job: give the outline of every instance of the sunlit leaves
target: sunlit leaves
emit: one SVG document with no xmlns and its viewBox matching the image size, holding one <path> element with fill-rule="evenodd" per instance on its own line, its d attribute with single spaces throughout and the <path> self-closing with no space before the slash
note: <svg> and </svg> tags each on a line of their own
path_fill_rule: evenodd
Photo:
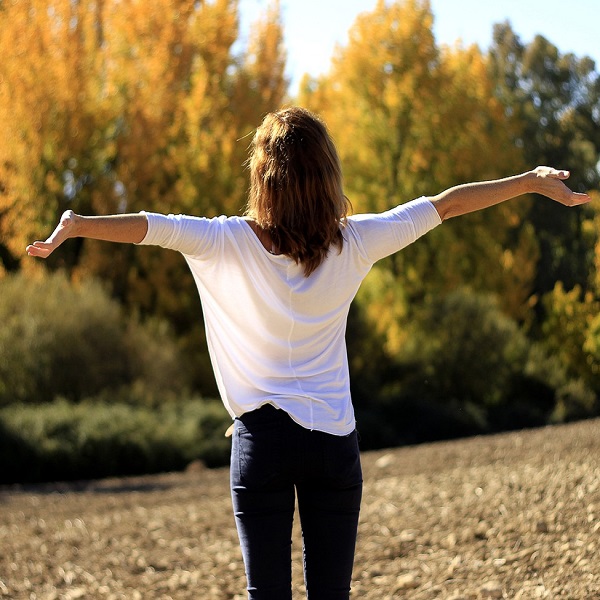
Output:
<svg viewBox="0 0 600 600">
<path fill-rule="evenodd" d="M 15 255 L 20 255 L 26 241 L 42 226 L 49 226 L 58 211 L 64 208 L 71 194 L 63 187 L 70 182 L 75 188 L 80 186 L 93 165 L 86 165 L 85 148 L 94 134 L 96 117 L 94 99 L 100 90 L 97 76 L 98 58 L 93 49 L 97 42 L 96 22 L 97 7 L 63 0 L 52 3 L 33 1 L 8 4 L 0 13 L 0 123 L 3 135 L 0 145 L 0 180 L 3 192 L 0 196 L 0 229 L 3 244 Z"/>
<path fill-rule="evenodd" d="M 278 3 L 274 4 L 256 26 L 248 47 L 233 48 L 238 36 L 238 0 L 152 0 L 22 0 L 2 5 L 0 12 L 0 167 L 0 263 L 17 269 L 26 244 L 50 231 L 62 211 L 69 208 L 88 215 L 143 210 L 210 215 L 239 212 L 244 204 L 248 178 L 243 166 L 249 144 L 244 139 L 265 113 L 280 106 L 287 86 L 284 76 L 285 60 Z M 200 326 L 198 301 L 183 260 L 174 253 L 80 240 L 70 242 L 45 264 L 51 268 L 62 265 L 78 278 L 93 274 L 105 280 L 113 294 L 135 309 L 169 317 L 179 331 L 189 332 L 191 321 Z M 30 268 L 35 262 L 23 261 Z"/>
<path fill-rule="evenodd" d="M 359 15 L 349 33 L 348 44 L 337 49 L 330 72 L 316 80 L 305 79 L 301 86 L 301 100 L 323 114 L 339 147 L 344 169 L 346 190 L 357 212 L 380 211 L 422 195 L 432 195 L 455 184 L 504 176 L 524 167 L 520 151 L 512 143 L 515 133 L 502 104 L 494 95 L 494 81 L 489 77 L 487 59 L 477 47 L 438 47 L 433 34 L 433 18 L 428 1 L 409 0 L 390 3 L 379 2 L 373 11 Z M 390 311 L 388 294 L 378 293 L 380 277 L 367 280 L 365 294 L 377 315 L 378 327 L 389 332 L 387 344 L 396 350 L 400 341 L 398 323 L 416 310 L 423 299 L 447 292 L 465 283 L 477 290 L 498 293 L 502 298 L 502 307 L 512 316 L 522 320 L 526 315 L 538 251 L 529 229 L 520 227 L 525 206 L 522 200 L 453 221 L 396 255 L 387 264 L 389 284 L 401 287 L 409 308 Z"/>
<path fill-rule="evenodd" d="M 136 0 L 79 1 L 28 0 L 9 4 L 0 13 L 0 122 L 4 135 L 0 145 L 0 213 L 3 242 L 17 258 L 22 255 L 24 244 L 49 226 L 67 206 L 88 214 L 140 210 L 183 211 L 207 214 L 237 211 L 243 206 L 246 180 L 242 165 L 247 145 L 239 142 L 264 112 L 279 107 L 285 92 L 284 66 L 285 62 L 278 4 L 273 6 L 255 29 L 249 48 L 234 56 L 233 46 L 238 36 L 237 0 L 216 0 L 209 2 L 159 0 L 149 3 Z M 82 266 L 83 255 L 69 257 L 63 254 L 66 264 Z M 88 254 L 115 252 L 86 244 Z"/>
</svg>

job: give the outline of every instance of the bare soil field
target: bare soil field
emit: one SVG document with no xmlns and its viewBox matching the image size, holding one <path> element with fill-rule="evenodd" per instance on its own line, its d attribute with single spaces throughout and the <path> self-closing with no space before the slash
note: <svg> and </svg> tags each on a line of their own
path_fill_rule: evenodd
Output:
<svg viewBox="0 0 600 600">
<path fill-rule="evenodd" d="M 353 598 L 380 600 L 403 598 L 418 600 L 537 599 L 600 599 L 600 419 L 562 426 L 382 451 L 364 453 L 365 490 L 353 584 Z M 185 473 L 43 486 L 0 489 L 0 597 L 14 599 L 241 600 L 246 598 L 244 573 L 231 511 L 227 469 L 209 470 L 196 466 Z M 299 525 L 294 536 L 294 598 L 304 598 Z"/>
</svg>

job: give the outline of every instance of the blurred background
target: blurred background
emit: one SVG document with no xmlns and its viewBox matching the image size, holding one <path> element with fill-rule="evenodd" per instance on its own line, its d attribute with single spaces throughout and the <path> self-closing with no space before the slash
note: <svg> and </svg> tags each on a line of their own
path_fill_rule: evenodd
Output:
<svg viewBox="0 0 600 600">
<path fill-rule="evenodd" d="M 432 30 L 438 44 L 453 46 L 457 44 L 469 45 L 476 44 L 485 52 L 493 41 L 493 25 L 508 21 L 516 34 L 526 40 L 531 40 L 539 34 L 552 41 L 562 52 L 589 56 L 598 62 L 600 55 L 600 46 L 597 40 L 597 23 L 600 18 L 600 7 L 595 0 L 573 0 L 566 5 L 558 0 L 506 0 L 494 3 L 487 3 L 476 0 L 430 0 L 429 4 L 434 17 Z M 284 41 L 287 53 L 286 73 L 290 81 L 290 91 L 295 94 L 302 76 L 306 73 L 316 76 L 327 72 L 337 45 L 346 46 L 352 24 L 360 13 L 373 11 L 379 0 L 331 0 L 325 3 L 318 0 L 280 0 L 279 8 L 284 29 Z M 243 46 L 247 41 L 255 22 L 273 1 L 270 0 L 239 0 L 240 30 L 236 44 Z"/>
<path fill-rule="evenodd" d="M 376 211 L 468 181 L 501 177 L 544 164 L 571 170 L 570 187 L 600 197 L 600 79 L 590 30 L 597 7 L 591 2 L 571 2 L 568 16 L 548 2 L 506 3 L 485 12 L 478 3 L 413 0 L 301 4 L 250 1 L 17 0 L 0 3 L 0 430 L 1 483 L 97 477 L 178 469 L 197 459 L 210 466 L 227 465 L 229 442 L 223 435 L 230 421 L 218 399 L 206 349 L 200 301 L 182 256 L 162 249 L 71 240 L 45 262 L 28 258 L 23 250 L 32 240 L 45 238 L 66 208 L 88 215 L 145 210 L 199 215 L 240 214 L 249 182 L 244 165 L 250 137 L 266 112 L 294 102 L 320 113 L 337 143 L 343 165 L 346 192 L 356 212 Z M 449 222 L 374 268 L 353 304 L 347 332 L 354 400 L 364 450 L 591 418 L 600 414 L 600 217 L 597 201 L 574 211 L 536 196 L 523 198 Z"/>
</svg>

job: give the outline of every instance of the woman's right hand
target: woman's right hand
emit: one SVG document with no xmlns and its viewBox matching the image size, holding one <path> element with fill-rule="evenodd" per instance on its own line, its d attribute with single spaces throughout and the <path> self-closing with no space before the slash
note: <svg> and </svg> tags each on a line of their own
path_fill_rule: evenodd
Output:
<svg viewBox="0 0 600 600">
<path fill-rule="evenodd" d="M 79 218 L 72 210 L 68 210 L 63 213 L 58 225 L 46 241 L 36 241 L 26 247 L 27 255 L 42 258 L 46 258 L 67 239 L 77 236 L 76 225 Z"/>
</svg>

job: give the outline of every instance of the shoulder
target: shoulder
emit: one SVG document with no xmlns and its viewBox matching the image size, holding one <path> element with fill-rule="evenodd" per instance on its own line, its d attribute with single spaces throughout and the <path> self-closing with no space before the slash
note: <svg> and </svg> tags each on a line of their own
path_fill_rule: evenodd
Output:
<svg viewBox="0 0 600 600">
<path fill-rule="evenodd" d="M 353 215 L 348 218 L 348 221 L 353 224 L 355 228 L 363 229 L 367 229 L 371 227 L 377 228 L 382 224 L 392 224 L 397 225 L 403 223 L 409 223 L 414 225 L 418 229 L 424 229 L 428 230 L 441 223 L 439 214 L 430 199 L 426 197 L 419 197 L 419 198 L 400 204 L 385 211 L 378 213 L 368 213 Z"/>
<path fill-rule="evenodd" d="M 198 256 L 211 256 L 222 246 L 225 239 L 232 236 L 229 232 L 235 229 L 238 219 L 222 215 L 217 217 L 200 217 L 183 214 L 173 214 L 145 213 L 148 220 L 148 233 L 142 243 L 161 246 L 179 251 L 185 255 Z"/>
</svg>

